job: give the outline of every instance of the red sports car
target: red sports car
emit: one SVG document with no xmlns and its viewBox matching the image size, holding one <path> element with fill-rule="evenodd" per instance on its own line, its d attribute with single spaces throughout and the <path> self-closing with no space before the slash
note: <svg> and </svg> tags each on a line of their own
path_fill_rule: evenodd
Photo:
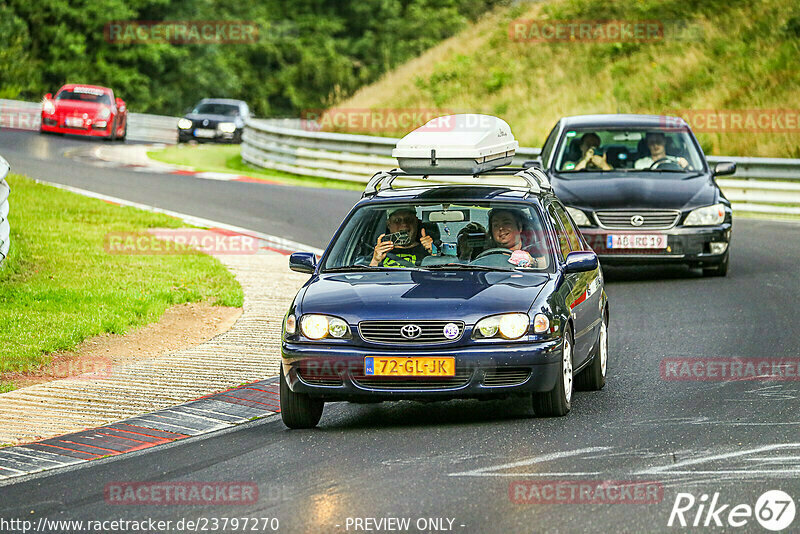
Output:
<svg viewBox="0 0 800 534">
<path fill-rule="evenodd" d="M 41 125 L 40 131 L 44 133 L 59 133 L 100 137 L 111 140 L 124 140 L 127 132 L 127 110 L 125 102 L 119 98 L 115 98 L 112 89 L 97 86 L 77 84 L 66 84 L 53 96 L 49 93 L 45 96 L 42 104 Z"/>
</svg>

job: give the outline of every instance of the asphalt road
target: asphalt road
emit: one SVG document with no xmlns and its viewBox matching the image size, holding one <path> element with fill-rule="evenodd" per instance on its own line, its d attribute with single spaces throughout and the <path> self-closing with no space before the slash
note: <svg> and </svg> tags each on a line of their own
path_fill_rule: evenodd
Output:
<svg viewBox="0 0 800 534">
<path fill-rule="evenodd" d="M 786 491 L 800 507 L 800 393 L 797 381 L 677 381 L 664 379 L 659 368 L 665 358 L 798 358 L 800 225 L 739 219 L 735 221 L 731 270 L 727 278 L 706 278 L 684 268 L 606 269 L 611 308 L 609 377 L 603 392 L 576 393 L 571 414 L 561 419 L 535 419 L 519 401 L 455 401 L 431 404 L 404 402 L 368 405 L 328 404 L 318 430 L 289 432 L 278 419 L 255 421 L 234 430 L 126 456 L 92 462 L 0 488 L 0 518 L 102 520 L 171 520 L 173 528 L 180 519 L 278 518 L 280 532 L 390 532 L 389 528 L 366 530 L 355 519 L 410 518 L 409 532 L 665 532 L 679 492 L 692 494 L 698 502 L 683 515 L 690 526 L 703 502 L 696 531 L 766 532 L 752 515 L 741 528 L 728 527 L 728 513 L 738 504 L 753 506 L 766 490 Z M 90 169 L 59 159 L 59 151 L 76 141 L 2 132 L 0 147 L 17 172 L 204 216 L 278 235 L 276 220 L 292 215 L 300 228 L 290 237 L 322 247 L 329 229 L 353 203 L 352 193 L 311 191 L 238 183 L 194 182 L 177 177 Z M 107 484 L 134 482 L 214 481 L 255 483 L 260 491 L 256 503 L 247 505 L 139 506 L 109 504 L 103 495 Z M 535 495 L 517 481 L 537 482 L 539 489 L 554 481 L 637 481 L 658 489 L 654 503 L 514 503 L 514 498 Z M 703 527 L 715 493 L 723 527 Z M 800 516 L 784 532 L 800 530 Z"/>
</svg>

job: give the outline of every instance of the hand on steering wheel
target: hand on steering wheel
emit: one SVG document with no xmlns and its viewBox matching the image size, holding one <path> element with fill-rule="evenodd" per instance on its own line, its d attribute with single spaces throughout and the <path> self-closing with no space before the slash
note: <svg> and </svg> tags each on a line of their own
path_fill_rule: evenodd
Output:
<svg viewBox="0 0 800 534">
<path fill-rule="evenodd" d="M 513 252 L 509 249 L 501 247 L 494 247 L 496 248 L 491 248 L 484 251 L 478 254 L 475 259 L 476 260 L 489 255 L 494 254 L 505 254 L 510 256 Z"/>
</svg>

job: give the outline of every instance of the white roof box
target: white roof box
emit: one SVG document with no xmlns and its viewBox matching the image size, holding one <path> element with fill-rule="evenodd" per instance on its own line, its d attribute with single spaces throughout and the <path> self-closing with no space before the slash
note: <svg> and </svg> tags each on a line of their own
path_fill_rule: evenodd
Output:
<svg viewBox="0 0 800 534">
<path fill-rule="evenodd" d="M 398 160 L 400 168 L 408 174 L 475 174 L 510 164 L 519 144 L 515 139 L 508 124 L 503 120 L 494 116 L 475 114 L 460 114 L 435 118 L 403 137 L 397 144 L 391 155 Z"/>
</svg>

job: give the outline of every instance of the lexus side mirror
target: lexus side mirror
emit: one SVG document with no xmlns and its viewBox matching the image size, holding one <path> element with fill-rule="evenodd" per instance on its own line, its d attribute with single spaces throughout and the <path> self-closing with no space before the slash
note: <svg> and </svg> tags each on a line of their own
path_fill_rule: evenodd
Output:
<svg viewBox="0 0 800 534">
<path fill-rule="evenodd" d="M 736 162 L 720 162 L 715 165 L 713 172 L 714 176 L 733 175 L 736 171 Z"/>
<path fill-rule="evenodd" d="M 599 265 L 598 256 L 593 252 L 579 252 L 578 251 L 569 253 L 566 259 L 566 273 L 576 273 L 592 271 L 597 269 Z"/>
<path fill-rule="evenodd" d="M 51 93 L 47 93 L 44 97 L 44 99 L 50 100 L 51 98 L 52 100 L 52 95 Z"/>
<path fill-rule="evenodd" d="M 311 274 L 315 271 L 317 262 L 315 254 L 310 252 L 297 252 L 292 254 L 289 259 L 289 266 L 292 271 Z"/>
<path fill-rule="evenodd" d="M 531 160 L 523 162 L 522 167 L 523 169 L 527 169 L 533 167 L 543 170 L 542 164 L 541 161 L 537 160 Z"/>
</svg>

